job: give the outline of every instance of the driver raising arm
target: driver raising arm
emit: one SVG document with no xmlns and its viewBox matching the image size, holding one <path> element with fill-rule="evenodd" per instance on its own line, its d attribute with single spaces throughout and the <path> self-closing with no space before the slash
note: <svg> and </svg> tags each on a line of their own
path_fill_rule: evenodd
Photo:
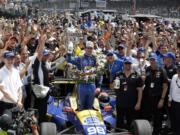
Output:
<svg viewBox="0 0 180 135">
<path fill-rule="evenodd" d="M 22 102 L 22 91 L 21 86 L 22 88 L 22 83 L 20 78 L 19 71 L 17 70 L 13 67 L 14 61 L 14 56 L 15 56 L 14 52 L 10 51 L 5 51 L 3 55 L 3 59 L 5 64 L 0 70 L 0 91 L 1 91 L 3 95 L 2 99 L 0 99 L 0 111 L 1 115 L 4 111 L 4 110 L 13 108 L 13 107 L 17 106 L 21 108 L 23 107 Z"/>
</svg>

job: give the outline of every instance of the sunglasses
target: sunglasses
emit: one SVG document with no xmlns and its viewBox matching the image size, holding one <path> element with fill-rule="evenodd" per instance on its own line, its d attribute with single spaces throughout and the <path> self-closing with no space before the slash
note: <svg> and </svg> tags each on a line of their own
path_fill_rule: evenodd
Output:
<svg viewBox="0 0 180 135">
<path fill-rule="evenodd" d="M 123 50 L 125 48 L 118 48 L 118 50 Z"/>
<path fill-rule="evenodd" d="M 88 47 L 87 48 L 87 49 L 91 49 L 92 50 L 94 48 Z"/>
<path fill-rule="evenodd" d="M 5 58 L 8 60 L 12 60 L 16 57 L 7 57 L 9 58 Z"/>
<path fill-rule="evenodd" d="M 154 59 L 150 59 L 150 61 L 157 61 Z"/>
</svg>

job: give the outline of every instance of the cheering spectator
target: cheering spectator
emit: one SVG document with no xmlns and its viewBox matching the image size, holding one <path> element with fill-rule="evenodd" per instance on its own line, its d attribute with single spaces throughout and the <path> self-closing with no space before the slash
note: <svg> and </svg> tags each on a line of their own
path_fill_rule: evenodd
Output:
<svg viewBox="0 0 180 135">
<path fill-rule="evenodd" d="M 0 102 L 0 106 L 1 115 L 4 111 L 4 110 L 13 108 L 13 107 L 17 106 L 21 108 L 23 107 L 22 100 L 22 88 L 21 90 L 22 85 L 22 81 L 21 81 L 19 73 L 17 69 L 15 69 L 13 65 L 14 65 L 15 56 L 14 52 L 10 51 L 7 51 L 3 53 L 4 61 L 5 65 L 0 69 L 0 84 L 1 88 L 0 89 L 4 96 L 3 97 Z"/>
</svg>

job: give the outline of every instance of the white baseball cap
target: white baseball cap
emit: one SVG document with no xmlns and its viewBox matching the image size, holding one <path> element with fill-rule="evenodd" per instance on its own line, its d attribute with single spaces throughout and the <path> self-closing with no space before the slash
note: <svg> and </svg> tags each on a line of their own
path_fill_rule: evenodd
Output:
<svg viewBox="0 0 180 135">
<path fill-rule="evenodd" d="M 87 41 L 86 44 L 86 48 L 94 48 L 94 43 L 91 41 Z"/>
<path fill-rule="evenodd" d="M 67 49 L 68 53 L 73 53 L 74 47 L 73 42 L 70 41 L 68 45 L 68 51 Z"/>
</svg>

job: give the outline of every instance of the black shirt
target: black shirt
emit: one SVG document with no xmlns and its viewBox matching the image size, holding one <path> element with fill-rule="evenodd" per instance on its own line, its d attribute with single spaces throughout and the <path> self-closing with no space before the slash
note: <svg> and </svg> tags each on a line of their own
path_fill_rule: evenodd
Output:
<svg viewBox="0 0 180 135">
<path fill-rule="evenodd" d="M 173 75 L 176 74 L 176 67 L 173 65 L 169 66 L 170 67 L 165 66 L 164 68 L 166 72 L 168 79 L 172 79 Z M 168 96 L 170 88 L 170 81 L 168 81 L 168 91 L 165 97 L 165 101 L 168 101 Z"/>
<path fill-rule="evenodd" d="M 40 60 L 39 62 L 38 58 L 36 58 L 32 67 L 33 67 L 33 72 L 34 78 L 33 82 L 34 80 L 34 84 L 40 84 L 40 82 L 38 72 L 40 64 Z M 46 67 L 46 63 L 42 61 L 41 68 L 42 68 L 44 79 L 43 77 L 44 84 L 45 86 L 49 86 L 49 72 L 47 68 Z"/>
<path fill-rule="evenodd" d="M 159 67 L 156 69 L 152 69 L 152 68 L 150 65 L 148 68 L 147 66 L 146 73 L 146 77 L 145 84 L 144 95 L 153 96 L 161 96 L 163 88 L 163 84 L 166 83 L 168 83 L 167 76 L 165 70 Z"/>
<path fill-rule="evenodd" d="M 164 68 L 167 74 L 168 79 L 172 79 L 173 75 L 176 74 L 176 67 L 172 65 L 168 67 L 166 65 Z"/>
<path fill-rule="evenodd" d="M 110 73 L 107 69 L 103 75 L 102 87 L 108 88 L 111 82 L 110 79 Z"/>
<path fill-rule="evenodd" d="M 144 85 L 142 80 L 140 76 L 135 72 L 136 73 L 131 73 L 127 78 L 123 72 L 120 73 L 119 72 L 117 76 L 120 78 L 120 89 L 116 90 L 117 101 L 117 105 L 121 107 L 127 107 L 134 108 L 135 104 L 136 106 L 138 94 L 137 88 L 139 87 L 142 87 Z"/>
</svg>

